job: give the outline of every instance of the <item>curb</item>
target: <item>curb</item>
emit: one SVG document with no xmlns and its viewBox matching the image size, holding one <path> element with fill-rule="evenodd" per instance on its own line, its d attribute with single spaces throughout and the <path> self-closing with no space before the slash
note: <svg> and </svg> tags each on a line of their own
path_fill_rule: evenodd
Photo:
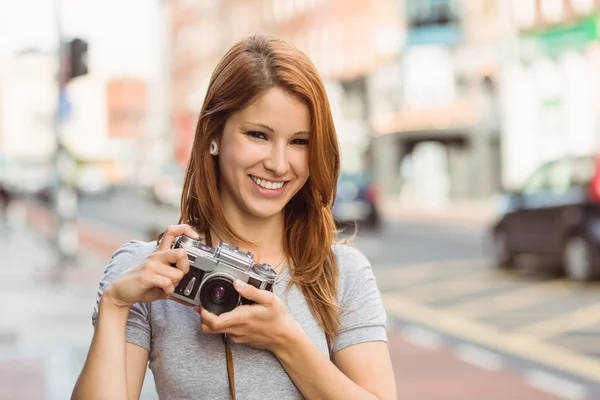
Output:
<svg viewBox="0 0 600 400">
<path fill-rule="evenodd" d="M 430 222 L 448 224 L 455 224 L 484 227 L 490 225 L 494 222 L 496 215 L 492 206 L 486 202 L 472 203 L 462 203 L 450 204 L 434 208 L 428 208 L 422 205 L 403 202 L 396 200 L 390 199 L 383 202 L 381 206 L 382 214 L 386 219 L 398 221 L 423 222 Z"/>
<path fill-rule="evenodd" d="M 80 246 L 94 253 L 104 257 L 112 255 L 115 251 L 130 239 L 120 232 L 104 228 L 86 221 L 78 216 L 77 221 L 78 238 Z M 27 225 L 40 232 L 52 236 L 52 231 L 54 227 L 54 215 L 44 206 L 28 201 L 23 201 L 22 204 L 24 206 Z"/>
<path fill-rule="evenodd" d="M 451 225 L 465 225 L 477 227 L 487 227 L 491 225 L 494 219 L 490 216 L 481 217 L 477 216 L 469 216 L 453 215 L 450 210 L 449 213 L 431 212 L 420 210 L 399 210 L 392 212 L 384 212 L 384 218 L 395 221 L 402 222 L 420 222 L 439 223 Z"/>
<path fill-rule="evenodd" d="M 75 261 L 61 268 L 48 270 L 42 278 L 51 281 L 58 281 L 78 285 L 97 285 L 110 259 L 116 250 L 132 239 L 117 231 L 108 229 L 86 221 L 80 217 L 77 218 L 78 250 Z M 41 234 L 53 239 L 55 235 L 53 231 L 55 224 L 55 217 L 50 209 L 44 206 L 30 201 L 21 201 L 24 211 L 25 221 L 28 226 Z"/>
</svg>

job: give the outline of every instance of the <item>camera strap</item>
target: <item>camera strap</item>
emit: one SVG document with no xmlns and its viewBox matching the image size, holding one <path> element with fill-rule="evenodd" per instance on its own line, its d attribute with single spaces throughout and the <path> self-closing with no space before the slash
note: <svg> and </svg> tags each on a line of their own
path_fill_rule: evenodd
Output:
<svg viewBox="0 0 600 400">
<path fill-rule="evenodd" d="M 234 367 L 232 354 L 228 339 L 227 334 L 222 334 L 223 341 L 225 346 L 227 366 L 228 377 L 230 393 L 232 400 L 236 400 L 235 389 Z"/>
</svg>

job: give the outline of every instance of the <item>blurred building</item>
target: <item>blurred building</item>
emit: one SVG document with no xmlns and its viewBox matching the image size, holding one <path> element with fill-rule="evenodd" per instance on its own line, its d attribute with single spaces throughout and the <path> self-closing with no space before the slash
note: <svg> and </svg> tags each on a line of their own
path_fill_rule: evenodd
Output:
<svg viewBox="0 0 600 400">
<path fill-rule="evenodd" d="M 203 0 L 197 1 L 173 0 L 168 2 L 163 2 L 163 11 L 168 28 L 169 39 L 166 44 L 168 50 L 165 54 L 168 63 L 167 74 L 169 82 L 170 114 L 175 140 L 174 144 L 177 161 L 184 166 L 187 161 L 190 153 L 197 120 L 213 69 L 227 48 L 244 35 L 256 32 L 260 28 L 262 0 L 239 0 L 225 1 Z"/>
<path fill-rule="evenodd" d="M 148 114 L 148 85 L 143 80 L 137 79 L 112 79 L 107 82 L 106 87 L 108 122 L 108 136 L 116 138 L 123 137 L 136 138 L 144 135 L 146 129 L 144 125 Z"/>
<path fill-rule="evenodd" d="M 511 187 L 520 186 L 535 168 L 546 160 L 567 155 L 589 154 L 600 149 L 600 26 L 600 0 L 519 0 L 511 2 L 502 14 L 503 40 L 502 113 L 504 122 L 504 180 L 506 185 Z"/>
<path fill-rule="evenodd" d="M 364 156 L 371 139 L 371 130 L 369 120 L 374 96 L 369 91 L 371 74 L 380 68 L 384 69 L 396 59 L 399 53 L 402 34 L 398 4 L 396 0 L 382 0 L 375 2 L 359 0 L 274 1 L 263 1 L 263 29 L 294 44 L 308 55 L 319 71 L 325 83 L 342 152 L 342 169 L 348 171 L 358 171 L 370 168 L 365 163 Z"/>
<path fill-rule="evenodd" d="M 54 55 L 34 50 L 26 50 L 5 59 L 0 66 L 0 157 L 27 161 L 42 162 L 52 159 L 56 142 L 53 127 L 58 91 L 54 78 L 58 69 Z"/>
<path fill-rule="evenodd" d="M 191 1 L 175 0 L 163 4 L 171 26 L 171 82 L 171 116 L 177 139 L 177 158 L 183 165 L 188 159 L 197 118 L 211 73 L 224 51 L 236 41 L 249 34 L 260 31 L 273 34 L 294 44 L 310 57 L 325 81 L 342 149 L 342 169 L 371 170 L 385 194 L 398 194 L 407 187 L 412 187 L 411 199 L 437 201 L 458 198 L 487 196 L 499 187 L 500 153 L 496 100 L 498 16 L 495 0 L 458 1 L 454 0 L 382 0 L 374 2 L 359 0 L 287 0 Z"/>
<path fill-rule="evenodd" d="M 416 201 L 433 206 L 455 199 L 486 197 L 495 192 L 500 184 L 500 142 L 496 95 L 496 83 L 498 71 L 497 45 L 499 34 L 497 1 L 493 0 L 404 0 L 402 3 L 406 34 L 401 53 L 394 68 L 400 76 L 393 79 L 394 95 L 387 98 L 388 104 L 374 109 L 371 119 L 375 137 L 373 144 L 374 167 L 389 194 L 399 194 L 408 201 Z M 388 80 L 380 82 L 382 89 L 375 91 L 381 93 Z"/>
<path fill-rule="evenodd" d="M 165 4 L 165 12 L 169 17 L 171 28 L 171 115 L 177 140 L 177 158 L 182 163 L 187 162 L 197 117 L 211 73 L 224 51 L 236 41 L 251 33 L 262 32 L 273 34 L 294 44 L 308 55 L 322 75 L 328 90 L 338 133 L 342 142 L 344 167 L 354 169 L 363 168 L 363 155 L 369 141 L 367 80 L 370 71 L 398 55 L 401 32 L 397 0 L 370 2 L 359 0 L 266 0 L 202 1 L 194 2 L 175 0 Z"/>
</svg>

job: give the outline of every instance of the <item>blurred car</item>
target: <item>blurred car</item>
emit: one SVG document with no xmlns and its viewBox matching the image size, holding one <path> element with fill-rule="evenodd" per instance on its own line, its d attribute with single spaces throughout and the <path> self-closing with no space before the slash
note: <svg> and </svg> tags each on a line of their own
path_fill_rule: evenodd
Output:
<svg viewBox="0 0 600 400">
<path fill-rule="evenodd" d="M 75 186 L 80 195 L 89 196 L 99 195 L 108 193 L 111 191 L 112 187 L 108 179 L 105 171 L 101 165 L 89 164 L 80 166 L 75 176 L 74 186 Z"/>
<path fill-rule="evenodd" d="M 178 164 L 173 163 L 165 166 L 161 171 L 158 177 L 155 178 L 150 188 L 151 197 L 154 203 L 179 208 L 182 194 L 185 175 L 184 169 Z"/>
<path fill-rule="evenodd" d="M 8 194 L 12 197 L 29 197 L 38 198 L 44 200 L 49 200 L 52 194 L 55 177 L 55 169 L 53 164 L 48 160 L 27 160 L 13 159 L 4 163 L 0 177 L 0 181 L 2 182 L 3 192 Z"/>
<path fill-rule="evenodd" d="M 497 266 L 504 268 L 514 267 L 515 257 L 521 254 L 532 254 L 543 257 L 552 262 L 544 264 L 556 268 L 574 281 L 588 281 L 600 278 L 600 156 L 596 156 L 564 158 L 548 162 L 540 166 L 528 179 L 521 190 L 505 193 L 501 196 L 502 210 L 501 214 L 491 230 L 493 255 Z"/>
<path fill-rule="evenodd" d="M 381 221 L 378 206 L 378 192 L 375 184 L 370 174 L 366 172 L 363 171 L 355 173 L 347 172 L 342 172 L 338 179 L 336 200 L 333 206 L 332 211 L 334 219 L 340 224 L 358 223 L 373 228 L 379 227 Z"/>
</svg>

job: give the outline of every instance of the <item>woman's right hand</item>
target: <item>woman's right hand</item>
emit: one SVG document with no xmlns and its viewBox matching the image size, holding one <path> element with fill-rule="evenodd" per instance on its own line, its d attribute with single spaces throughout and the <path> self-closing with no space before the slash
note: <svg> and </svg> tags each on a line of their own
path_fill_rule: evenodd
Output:
<svg viewBox="0 0 600 400">
<path fill-rule="evenodd" d="M 181 224 L 168 227 L 155 251 L 151 254 L 139 265 L 123 272 L 105 290 L 104 295 L 109 298 L 111 303 L 120 308 L 128 308 L 137 302 L 151 302 L 156 300 L 168 298 L 174 291 L 178 283 L 189 270 L 189 263 L 186 251 L 182 248 L 172 249 L 172 245 L 176 238 L 184 234 L 193 238 L 198 238 L 198 234 L 188 225 Z"/>
</svg>

